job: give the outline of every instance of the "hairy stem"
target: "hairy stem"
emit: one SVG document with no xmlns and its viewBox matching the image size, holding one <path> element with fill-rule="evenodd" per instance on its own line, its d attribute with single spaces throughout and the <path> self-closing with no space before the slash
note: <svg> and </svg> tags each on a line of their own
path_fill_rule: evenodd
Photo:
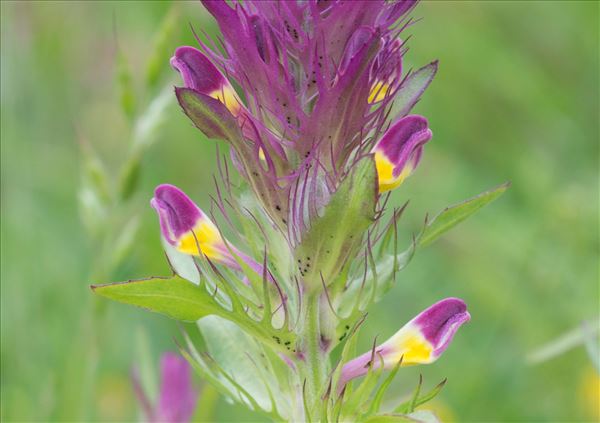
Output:
<svg viewBox="0 0 600 423">
<path fill-rule="evenodd" d="M 302 368 L 303 387 L 307 408 L 305 411 L 306 416 L 310 416 L 312 421 L 317 420 L 322 406 L 320 396 L 323 390 L 327 365 L 327 358 L 320 348 L 319 295 L 312 294 L 307 299 L 306 314 L 306 318 L 302 337 L 304 358 Z"/>
</svg>

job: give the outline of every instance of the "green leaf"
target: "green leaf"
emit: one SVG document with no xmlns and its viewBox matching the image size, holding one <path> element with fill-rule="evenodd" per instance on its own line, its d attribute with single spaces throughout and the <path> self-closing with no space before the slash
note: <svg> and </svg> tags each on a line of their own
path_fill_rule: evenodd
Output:
<svg viewBox="0 0 600 423">
<path fill-rule="evenodd" d="M 327 283 L 340 272 L 349 259 L 354 258 L 357 250 L 363 246 L 363 234 L 375 220 L 375 207 L 378 189 L 377 184 L 377 175 L 374 160 L 369 156 L 357 163 L 351 172 L 341 183 L 338 189 L 333 195 L 329 203 L 324 208 L 322 216 L 316 218 L 297 249 L 296 260 L 302 276 L 313 289 L 321 286 L 321 276 Z"/>
<path fill-rule="evenodd" d="M 392 108 L 391 116 L 401 117 L 407 114 L 418 101 L 426 89 L 432 81 L 437 71 L 438 66 L 438 62 L 435 61 L 427 65 L 410 74 L 404 82 L 397 95 Z"/>
<path fill-rule="evenodd" d="M 401 360 L 399 360 L 392 370 L 384 380 L 381 384 L 377 390 L 371 403 L 370 409 L 368 414 L 373 414 L 379 411 L 385 394 L 391 383 L 395 377 L 401 365 Z"/>
<path fill-rule="evenodd" d="M 409 412 L 413 412 L 416 408 L 417 406 L 417 402 L 419 398 L 420 391 L 422 386 L 423 380 L 422 374 L 420 374 L 419 377 L 419 382 L 416 388 L 415 389 L 412 399 L 411 399 L 409 408 Z"/>
<path fill-rule="evenodd" d="M 177 320 L 186 321 L 195 321 L 209 314 L 219 314 L 221 309 L 205 289 L 177 276 L 165 278 L 153 278 L 101 285 L 93 285 L 92 290 L 99 295 L 120 302 L 144 308 L 154 312 L 160 313 Z"/>
<path fill-rule="evenodd" d="M 418 407 L 428 402 L 437 396 L 448 380 L 446 379 L 443 380 L 431 390 L 422 396 L 419 396 L 422 382 L 421 378 L 419 384 L 415 390 L 415 393 L 411 399 L 399 405 L 394 411 L 400 413 L 409 413 L 414 411 Z"/>
<path fill-rule="evenodd" d="M 427 223 L 418 240 L 418 246 L 425 246 L 429 244 L 446 232 L 478 211 L 483 207 L 501 196 L 507 189 L 511 183 L 505 183 L 497 187 L 456 205 L 448 207 L 438 214 L 432 221 Z"/>
<path fill-rule="evenodd" d="M 428 245 L 444 233 L 473 214 L 505 192 L 510 184 L 506 183 L 489 191 L 483 193 L 460 204 L 446 208 L 431 221 L 427 223 L 420 235 L 415 238 L 410 247 L 403 252 L 395 254 L 383 252 L 391 244 L 396 244 L 391 241 L 393 230 L 388 230 L 384 242 L 380 256 L 367 271 L 366 278 L 361 269 L 358 275 L 352 278 L 345 290 L 342 294 L 338 303 L 338 313 L 345 317 L 352 316 L 353 312 L 364 310 L 372 303 L 378 302 L 389 289 L 395 284 L 395 274 L 408 265 L 418 247 Z M 374 291 L 374 295 L 366 295 L 372 292 L 376 278 L 378 283 Z M 355 300 L 360 297 L 360 301 Z"/>
<path fill-rule="evenodd" d="M 220 101 L 188 88 L 184 88 L 176 87 L 175 90 L 177 98 L 186 115 L 191 119 L 195 126 L 199 128 L 207 137 L 222 139 L 234 143 L 242 138 L 236 119 L 227 109 L 225 105 Z"/>
</svg>

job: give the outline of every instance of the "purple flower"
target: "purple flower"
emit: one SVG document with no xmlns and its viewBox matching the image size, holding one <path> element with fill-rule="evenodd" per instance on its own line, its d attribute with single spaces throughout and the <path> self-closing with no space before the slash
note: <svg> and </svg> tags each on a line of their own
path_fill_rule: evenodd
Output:
<svg viewBox="0 0 600 423">
<path fill-rule="evenodd" d="M 421 157 L 424 144 L 431 139 L 432 133 L 428 127 L 428 121 L 423 117 L 415 115 L 405 117 L 392 126 L 383 136 L 373 149 L 378 173 L 379 185 L 379 191 L 384 192 L 396 188 L 416 169 Z"/>
<path fill-rule="evenodd" d="M 236 258 L 242 261 L 258 274 L 263 275 L 263 266 L 224 240 L 217 227 L 195 203 L 182 191 L 172 185 L 164 184 L 155 188 L 155 196 L 151 200 L 150 204 L 157 211 L 162 235 L 165 241 L 182 253 L 194 256 L 204 256 L 213 261 L 224 265 L 236 270 L 241 270 L 240 264 Z M 273 278 L 268 274 L 269 279 Z"/>
<path fill-rule="evenodd" d="M 195 48 L 187 46 L 183 46 L 176 49 L 175 54 L 171 59 L 171 64 L 173 68 L 180 72 L 184 83 L 186 87 L 213 98 L 221 101 L 234 116 L 239 115 L 242 108 L 241 103 L 235 91 L 229 82 L 211 62 L 208 58 Z"/>
<path fill-rule="evenodd" d="M 173 185 L 163 184 L 156 188 L 154 197 L 151 201 L 151 205 L 158 213 L 162 235 L 167 242 L 183 253 L 197 256 L 204 255 L 210 259 L 239 270 L 239 266 L 227 247 L 217 227 L 187 195 Z"/>
<path fill-rule="evenodd" d="M 422 312 L 405 325 L 389 339 L 382 344 L 343 365 L 339 385 L 340 390 L 349 380 L 366 374 L 370 368 L 376 369 L 382 365 L 387 369 L 392 368 L 402 359 L 401 365 L 429 364 L 437 360 L 449 345 L 460 326 L 470 320 L 470 316 L 463 301 L 457 298 L 447 298 L 434 304 Z"/>
<path fill-rule="evenodd" d="M 177 354 L 168 352 L 162 355 L 161 360 L 161 377 L 159 394 L 154 406 L 151 402 L 143 390 L 135 373 L 133 379 L 135 392 L 148 421 L 152 423 L 185 423 L 190 422 L 196 406 L 196 402 L 198 395 L 192 384 L 192 369 L 188 362 Z"/>
</svg>

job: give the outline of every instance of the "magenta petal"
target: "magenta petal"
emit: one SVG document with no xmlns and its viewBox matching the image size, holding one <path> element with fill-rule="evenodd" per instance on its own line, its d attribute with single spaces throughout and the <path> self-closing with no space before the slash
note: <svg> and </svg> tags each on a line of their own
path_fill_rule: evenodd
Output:
<svg viewBox="0 0 600 423">
<path fill-rule="evenodd" d="M 428 122 L 426 118 L 418 115 L 410 115 L 401 119 L 392 126 L 383 136 L 374 149 L 385 155 L 394 166 L 394 176 L 399 175 L 408 163 L 413 169 L 417 166 L 421 156 L 422 150 L 422 146 L 431 139 L 432 133 L 428 126 Z"/>
<path fill-rule="evenodd" d="M 205 55 L 195 48 L 187 46 L 183 46 L 176 49 L 175 54 L 171 59 L 170 63 L 182 76 L 186 88 L 190 88 L 204 94 L 208 94 L 221 89 L 227 82 L 227 81 L 219 71 L 210 61 Z"/>
<path fill-rule="evenodd" d="M 151 201 L 151 205 L 158 213 L 162 233 L 165 239 L 174 246 L 177 239 L 184 234 L 193 229 L 196 224 L 203 214 L 193 201 L 177 187 L 167 184 L 159 185 L 155 190 L 155 195 Z"/>
<path fill-rule="evenodd" d="M 425 338 L 434 346 L 434 355 L 439 356 L 448 346 L 460 326 L 470 320 L 470 315 L 467 310 L 465 302 L 457 298 L 447 298 L 436 303 L 418 315 L 413 321 L 420 329 Z"/>
<path fill-rule="evenodd" d="M 174 353 L 164 353 L 161 359 L 161 383 L 156 413 L 160 421 L 172 423 L 186 423 L 190 421 L 195 409 L 197 397 L 197 393 L 192 384 L 192 370 L 190 365 L 185 359 Z"/>
</svg>

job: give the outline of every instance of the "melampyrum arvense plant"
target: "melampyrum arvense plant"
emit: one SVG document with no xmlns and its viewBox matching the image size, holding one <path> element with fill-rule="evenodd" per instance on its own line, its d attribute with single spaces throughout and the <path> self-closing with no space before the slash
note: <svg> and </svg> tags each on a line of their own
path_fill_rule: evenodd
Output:
<svg viewBox="0 0 600 423">
<path fill-rule="evenodd" d="M 431 363 L 441 356 L 458 329 L 470 317 L 462 300 L 448 297 L 425 309 L 386 341 L 355 357 L 356 335 L 365 319 L 367 309 L 386 295 L 415 252 L 501 194 L 506 184 L 439 213 L 401 252 L 397 224 L 403 209 L 389 206 L 389 193 L 415 171 L 432 133 L 425 117 L 409 114 L 437 72 L 435 61 L 414 72 L 403 71 L 402 60 L 407 48 L 401 34 L 412 22 L 408 16 L 416 1 L 258 1 L 230 2 L 205 0 L 204 5 L 217 21 L 223 37 L 219 42 L 198 40 L 199 47 L 178 47 L 170 63 L 180 74 L 184 84 L 174 90 L 183 111 L 205 135 L 228 144 L 231 158 L 219 160 L 219 177 L 210 214 L 173 185 L 159 185 L 150 203 L 158 214 L 163 244 L 174 275 L 92 287 L 102 296 L 148 309 L 182 321 L 196 322 L 205 344 L 200 348 L 186 335 L 181 352 L 205 379 L 227 396 L 277 420 L 306 421 L 355 421 L 375 419 L 383 412 L 390 421 L 416 417 L 415 408 L 435 395 L 439 389 L 415 395 L 407 402 L 381 410 L 383 394 L 401 366 Z M 232 167 L 242 176 L 235 179 Z"/>
</svg>

